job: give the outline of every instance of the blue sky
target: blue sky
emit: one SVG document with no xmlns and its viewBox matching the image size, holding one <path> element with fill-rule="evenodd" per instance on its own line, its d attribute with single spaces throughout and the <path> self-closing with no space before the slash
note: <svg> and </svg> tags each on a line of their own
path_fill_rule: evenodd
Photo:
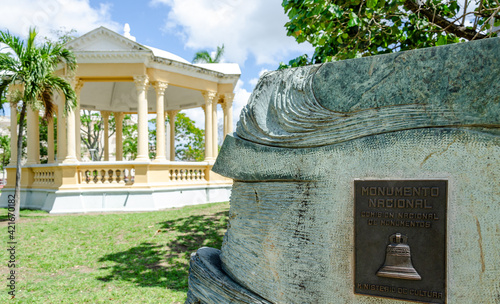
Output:
<svg viewBox="0 0 500 304">
<path fill-rule="evenodd" d="M 64 29 L 75 29 L 81 35 L 100 26 L 104 26 L 121 34 L 125 23 L 129 23 L 132 35 L 136 37 L 137 42 L 168 51 L 191 61 L 195 53 L 200 50 L 214 51 L 218 45 L 225 44 L 224 61 L 238 63 L 243 73 L 235 90 L 234 119 L 238 119 L 239 113 L 253 90 L 259 76 L 263 71 L 276 69 L 280 61 L 285 62 L 302 54 L 307 53 L 311 54 L 313 50 L 311 46 L 306 44 L 297 44 L 293 38 L 287 37 L 284 25 L 288 19 L 285 15 L 280 0 L 149 0 L 143 1 L 119 0 L 0 0 L 0 29 L 9 31 L 20 36 L 25 36 L 30 26 L 36 26 L 42 37 L 54 35 L 50 31 Z M 203 126 L 203 116 L 200 110 L 187 114 L 196 120 L 198 126 Z"/>
</svg>

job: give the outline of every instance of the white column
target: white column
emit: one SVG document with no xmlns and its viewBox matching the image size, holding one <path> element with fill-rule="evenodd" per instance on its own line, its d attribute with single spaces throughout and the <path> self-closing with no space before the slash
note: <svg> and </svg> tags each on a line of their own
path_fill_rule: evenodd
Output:
<svg viewBox="0 0 500 304">
<path fill-rule="evenodd" d="M 137 156 L 136 161 L 149 161 L 148 148 L 148 117 L 147 94 L 147 89 L 149 84 L 147 75 L 140 75 L 138 76 L 134 76 L 134 80 L 136 85 L 137 92 L 138 112 L 138 141 Z"/>
<path fill-rule="evenodd" d="M 64 107 L 63 102 L 64 104 L 63 98 L 59 95 L 58 111 L 57 113 L 58 117 L 57 128 L 57 162 L 61 164 L 64 160 L 66 156 L 66 118 L 64 115 Z"/>
<path fill-rule="evenodd" d="M 48 148 L 47 146 L 48 154 L 48 159 L 47 163 L 54 163 L 54 152 L 55 147 L 54 142 L 54 118 L 50 117 L 48 121 L 48 127 L 47 125 L 48 131 L 47 137 L 47 142 Z"/>
<path fill-rule="evenodd" d="M 17 164 L 17 136 L 18 132 L 17 115 L 17 104 L 12 104 L 11 102 L 10 107 L 11 111 L 10 122 L 10 130 L 11 136 L 10 140 L 11 150 L 11 156 L 9 164 L 13 166 Z"/>
<path fill-rule="evenodd" d="M 227 124 L 228 126 L 227 119 L 228 119 L 225 107 L 226 104 L 225 101 L 222 104 L 221 102 L 221 107 L 223 111 L 223 139 L 224 139 L 227 133 Z"/>
<path fill-rule="evenodd" d="M 39 133 L 37 132 L 39 127 L 38 115 L 38 111 L 31 109 L 28 105 L 27 114 L 27 160 L 26 165 L 31 165 L 39 163 L 39 157 L 37 157 L 39 154 Z"/>
<path fill-rule="evenodd" d="M 170 161 L 175 161 L 175 120 L 176 116 L 179 111 L 180 110 L 170 110 L 172 111 L 167 111 L 169 118 L 169 130 L 170 134 L 169 143 L 169 153 Z"/>
<path fill-rule="evenodd" d="M 166 124 L 168 125 L 165 125 L 165 144 L 166 158 L 167 160 L 171 160 L 170 142 L 170 124 Z"/>
<path fill-rule="evenodd" d="M 110 112 L 106 111 L 102 111 L 100 112 L 103 119 L 104 131 L 104 136 L 103 134 L 104 140 L 104 161 L 109 161 L 109 120 Z"/>
<path fill-rule="evenodd" d="M 35 138 L 36 142 L 35 155 L 36 163 L 39 164 L 40 164 L 40 120 L 39 111 L 36 111 L 36 116 L 34 119 L 36 122 L 37 127 L 35 129 Z"/>
<path fill-rule="evenodd" d="M 76 126 L 75 109 L 69 109 L 67 113 L 66 126 L 66 154 L 63 163 L 75 163 L 78 161 L 76 157 Z M 73 77 L 67 77 L 66 79 L 72 86 L 75 91 L 78 103 L 78 97 L 81 87 L 78 83 L 79 81 Z M 64 104 L 69 101 L 66 101 L 63 94 L 61 98 L 62 103 L 61 104 L 60 110 L 64 110 Z"/>
<path fill-rule="evenodd" d="M 168 86 L 167 82 L 158 81 L 154 83 L 154 88 L 156 92 L 156 110 L 157 114 L 156 125 L 156 153 L 155 162 L 160 162 L 166 160 L 165 141 L 165 123 L 164 100 L 164 95 L 165 91 Z"/>
<path fill-rule="evenodd" d="M 212 134 L 213 130 L 212 123 L 212 113 L 213 111 L 212 106 L 214 99 L 216 95 L 216 92 L 210 91 L 203 91 L 202 94 L 205 100 L 205 104 L 204 108 L 205 112 L 205 161 L 209 161 L 213 160 L 213 141 Z"/>
<path fill-rule="evenodd" d="M 80 111 L 81 97 L 81 91 L 83 88 L 84 82 L 80 80 L 76 83 L 75 90 L 77 98 L 77 103 L 76 107 L 74 111 L 75 119 L 76 124 L 75 124 L 76 156 L 77 160 L 81 162 L 81 115 Z"/>
<path fill-rule="evenodd" d="M 212 146 L 213 150 L 212 154 L 214 159 L 216 159 L 218 154 L 218 129 L 217 108 L 219 96 L 220 95 L 216 95 L 216 96 L 212 105 L 212 128 L 213 144 Z"/>
<path fill-rule="evenodd" d="M 74 112 L 73 110 L 69 110 L 67 114 L 66 127 L 66 154 L 63 163 L 73 163 L 77 162 L 76 153 L 76 145 L 75 132 L 76 134 L 75 125 L 75 117 Z"/>
<path fill-rule="evenodd" d="M 123 120 L 124 116 L 123 112 L 114 112 L 115 121 L 116 127 L 116 160 L 118 161 L 122 161 L 123 159 Z"/>
<path fill-rule="evenodd" d="M 233 105 L 234 95 L 233 93 L 226 93 L 228 94 L 224 94 L 224 102 L 223 106 L 224 116 L 224 137 L 228 134 L 234 133 L 233 132 L 233 119 L 232 114 L 233 110 L 232 105 Z"/>
<path fill-rule="evenodd" d="M 74 110 L 75 120 L 75 144 L 76 152 L 75 150 L 76 157 L 78 161 L 81 161 L 81 119 L 80 108 L 80 104 L 78 103 Z"/>
</svg>

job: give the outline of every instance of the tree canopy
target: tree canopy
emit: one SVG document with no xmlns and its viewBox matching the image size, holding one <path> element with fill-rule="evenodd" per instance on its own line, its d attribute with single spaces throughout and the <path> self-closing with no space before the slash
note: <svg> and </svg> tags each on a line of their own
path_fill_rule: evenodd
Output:
<svg viewBox="0 0 500 304">
<path fill-rule="evenodd" d="M 303 55 L 290 61 L 288 65 L 280 63 L 280 68 L 297 66 L 407 50 L 487 38 L 497 36 L 500 30 L 500 14 L 500 2 L 496 0 L 444 0 L 338 0 L 332 1 L 322 0 L 283 0 L 282 5 L 290 20 L 285 24 L 287 35 L 292 36 L 300 43 L 307 41 L 316 49 L 312 58 Z"/>
</svg>

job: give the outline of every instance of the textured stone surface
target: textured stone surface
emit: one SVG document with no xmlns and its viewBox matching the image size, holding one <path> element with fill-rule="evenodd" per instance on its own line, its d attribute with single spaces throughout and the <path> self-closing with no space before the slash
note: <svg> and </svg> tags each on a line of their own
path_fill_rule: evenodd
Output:
<svg viewBox="0 0 500 304">
<path fill-rule="evenodd" d="M 271 72 L 262 77 L 251 97 L 248 106 L 242 110 L 236 133 L 239 137 L 261 144 L 280 147 L 306 147 L 327 145 L 369 135 L 416 128 L 442 126 L 500 126 L 500 37 L 481 41 L 336 62 L 294 69 Z"/>
<path fill-rule="evenodd" d="M 227 138 L 215 168 L 221 173 L 237 179 L 232 191 L 229 227 L 222 250 L 223 269 L 243 286 L 274 303 L 394 303 L 390 300 L 353 294 L 354 245 L 353 206 L 353 179 L 423 179 L 436 178 L 449 180 L 448 225 L 448 303 L 484 303 L 495 303 L 500 297 L 499 275 L 500 245 L 499 239 L 500 139 L 497 135 L 471 130 L 441 129 L 418 129 L 371 136 L 321 148 L 289 149 L 267 147 L 232 138 Z"/>
<path fill-rule="evenodd" d="M 261 79 L 242 114 L 235 136 L 227 136 L 213 170 L 217 173 L 235 180 L 232 191 L 229 224 L 220 256 L 222 272 L 243 288 L 273 303 L 395 303 L 396 300 L 354 294 L 354 181 L 376 179 L 399 180 L 448 180 L 446 289 L 447 303 L 500 303 L 500 222 L 500 46 L 500 38 L 477 42 L 360 59 L 269 73 Z M 200 281 L 190 285 L 190 290 L 204 284 Z M 248 303 L 236 300 L 226 303 Z M 397 303 L 412 303 L 398 299 Z"/>
<path fill-rule="evenodd" d="M 197 252 L 192 254 L 190 262 L 189 289 L 186 304 L 213 303 L 213 304 L 222 303 L 268 304 L 272 303 L 247 290 L 236 283 L 229 277 L 224 272 L 221 267 L 220 254 L 220 250 L 206 247 L 202 247 Z"/>
</svg>

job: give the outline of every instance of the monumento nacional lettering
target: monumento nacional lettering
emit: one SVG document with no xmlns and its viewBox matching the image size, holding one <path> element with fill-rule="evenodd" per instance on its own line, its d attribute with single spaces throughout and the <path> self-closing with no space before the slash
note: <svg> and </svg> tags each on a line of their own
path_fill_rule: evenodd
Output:
<svg viewBox="0 0 500 304">
<path fill-rule="evenodd" d="M 445 258 L 446 236 L 447 180 L 356 180 L 354 183 L 355 197 L 355 276 L 354 289 L 356 293 L 424 302 L 444 303 L 446 296 Z"/>
</svg>

